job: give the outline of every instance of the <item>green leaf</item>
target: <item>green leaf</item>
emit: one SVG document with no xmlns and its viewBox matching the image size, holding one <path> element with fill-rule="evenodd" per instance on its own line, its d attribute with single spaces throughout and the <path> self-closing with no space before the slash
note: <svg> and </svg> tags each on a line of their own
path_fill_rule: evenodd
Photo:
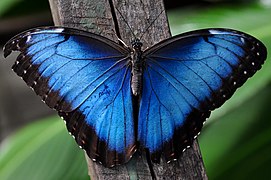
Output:
<svg viewBox="0 0 271 180">
<path fill-rule="evenodd" d="M 48 0 L 0 0 L 0 17 L 16 17 L 28 15 L 38 13 L 49 11 L 50 9 Z M 37 5 L 38 3 L 38 7 Z"/>
<path fill-rule="evenodd" d="M 1 0 L 0 3 L 0 17 L 5 13 L 17 3 L 21 1 L 19 0 Z"/>
<path fill-rule="evenodd" d="M 207 168 L 207 171 L 210 179 L 252 179 L 252 177 L 263 179 L 269 176 L 266 176 L 271 166 L 271 157 L 270 153 L 271 145 L 270 143 L 271 139 L 271 121 L 270 108 L 269 108 L 271 100 L 271 84 L 263 89 L 262 89 L 260 93 L 256 93 L 253 97 L 248 99 L 238 108 L 232 110 L 220 118 L 203 129 L 202 136 L 200 136 L 200 143 L 204 161 Z"/>
<path fill-rule="evenodd" d="M 27 179 L 30 180 L 40 179 L 38 180 L 47 179 L 88 179 L 86 162 L 84 156 L 84 152 L 78 148 L 75 142 L 68 133 L 62 120 L 58 118 L 50 118 L 32 124 L 17 132 L 3 143 L 0 150 L 0 180 L 12 180 L 14 179 L 21 180 Z"/>
</svg>

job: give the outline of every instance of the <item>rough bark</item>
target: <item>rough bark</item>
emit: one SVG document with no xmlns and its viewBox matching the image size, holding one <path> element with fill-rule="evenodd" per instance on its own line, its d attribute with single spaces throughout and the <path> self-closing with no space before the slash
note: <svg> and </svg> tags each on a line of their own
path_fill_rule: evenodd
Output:
<svg viewBox="0 0 271 180">
<path fill-rule="evenodd" d="M 124 42 L 128 45 L 136 37 L 140 38 L 144 45 L 143 49 L 171 36 L 167 19 L 166 13 L 164 9 L 164 5 L 162 0 L 151 0 L 147 1 L 137 0 L 60 0 L 49 0 L 55 25 L 69 27 L 86 30 L 94 33 L 102 35 L 113 40 L 117 41 L 117 34 L 119 34 Z M 92 161 L 86 156 L 89 172 L 91 179 L 165 179 L 207 179 L 206 173 L 204 167 L 197 142 L 195 142 L 192 147 L 183 153 L 183 155 L 175 162 L 167 164 L 162 158 L 161 163 L 149 166 L 147 162 L 145 153 L 140 154 L 136 153 L 130 161 L 124 165 L 111 168 L 105 168 L 101 165 Z M 117 22 L 112 17 L 112 10 L 110 7 L 110 3 L 114 6 L 114 10 L 116 14 Z"/>
</svg>

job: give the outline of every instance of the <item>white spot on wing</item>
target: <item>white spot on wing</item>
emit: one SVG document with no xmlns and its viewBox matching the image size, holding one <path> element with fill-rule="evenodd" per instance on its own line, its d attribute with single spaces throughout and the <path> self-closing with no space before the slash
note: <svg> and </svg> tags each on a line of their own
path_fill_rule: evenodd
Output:
<svg viewBox="0 0 271 180">
<path fill-rule="evenodd" d="M 27 43 L 29 43 L 31 39 L 31 35 L 27 36 L 26 44 Z"/>
<path fill-rule="evenodd" d="M 219 34 L 234 34 L 232 32 L 222 31 L 217 30 L 213 29 L 209 30 L 208 30 L 210 34 L 214 34 L 212 35 Z"/>
<path fill-rule="evenodd" d="M 44 29 L 40 31 L 39 29 L 38 31 L 31 33 L 34 34 L 40 34 L 41 32 L 44 33 L 62 33 L 64 30 L 64 28 L 56 28 L 54 29 Z"/>
<path fill-rule="evenodd" d="M 241 37 L 240 39 L 243 44 L 245 44 L 245 39 Z"/>
<path fill-rule="evenodd" d="M 55 31 L 53 32 L 60 33 L 64 31 L 64 28 L 57 28 L 53 30 Z"/>
<path fill-rule="evenodd" d="M 222 33 L 216 30 L 209 30 L 209 33 L 212 34 L 219 34 Z"/>
</svg>

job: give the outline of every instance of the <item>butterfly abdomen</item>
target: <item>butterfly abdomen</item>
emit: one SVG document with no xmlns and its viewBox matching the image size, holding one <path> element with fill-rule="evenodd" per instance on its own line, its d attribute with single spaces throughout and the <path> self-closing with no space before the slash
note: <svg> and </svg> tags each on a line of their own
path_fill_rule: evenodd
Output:
<svg viewBox="0 0 271 180">
<path fill-rule="evenodd" d="M 132 43 L 133 49 L 133 53 L 131 57 L 132 59 L 132 69 L 131 74 L 132 72 L 131 82 L 131 86 L 132 92 L 134 96 L 137 96 L 141 94 L 142 84 L 143 65 L 142 54 L 142 49 L 141 51 L 142 43 L 137 39 Z"/>
</svg>

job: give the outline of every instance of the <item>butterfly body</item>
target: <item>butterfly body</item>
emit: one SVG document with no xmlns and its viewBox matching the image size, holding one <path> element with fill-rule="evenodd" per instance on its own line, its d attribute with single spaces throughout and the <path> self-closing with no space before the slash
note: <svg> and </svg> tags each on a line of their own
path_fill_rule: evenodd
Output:
<svg viewBox="0 0 271 180">
<path fill-rule="evenodd" d="M 13 51 L 21 52 L 12 68 L 44 101 L 50 107 L 56 109 L 61 117 L 65 120 L 68 131 L 73 135 L 78 145 L 84 149 L 90 158 L 110 167 L 127 162 L 140 146 L 147 150 L 150 154 L 152 161 L 158 162 L 162 153 L 167 161 L 172 161 L 179 157 L 184 149 L 190 146 L 199 133 L 205 120 L 209 117 L 211 110 L 219 107 L 251 76 L 260 69 L 266 58 L 267 54 L 265 46 L 257 39 L 247 34 L 238 31 L 227 29 L 204 29 L 185 33 L 165 40 L 143 51 L 141 41 L 135 40 L 132 44 L 132 48 L 124 47 L 104 37 L 91 33 L 75 29 L 56 27 L 44 27 L 27 31 L 20 34 L 8 41 L 4 48 L 4 57 L 8 56 Z M 138 101 L 134 107 L 134 100 Z"/>
<path fill-rule="evenodd" d="M 143 53 L 141 47 L 142 49 L 142 44 L 139 39 L 135 39 L 132 43 L 133 51 L 132 50 L 131 60 L 132 64 L 131 79 L 131 86 L 133 95 L 138 96 L 141 92 L 142 84 L 143 66 L 143 59 L 142 55 Z"/>
</svg>

